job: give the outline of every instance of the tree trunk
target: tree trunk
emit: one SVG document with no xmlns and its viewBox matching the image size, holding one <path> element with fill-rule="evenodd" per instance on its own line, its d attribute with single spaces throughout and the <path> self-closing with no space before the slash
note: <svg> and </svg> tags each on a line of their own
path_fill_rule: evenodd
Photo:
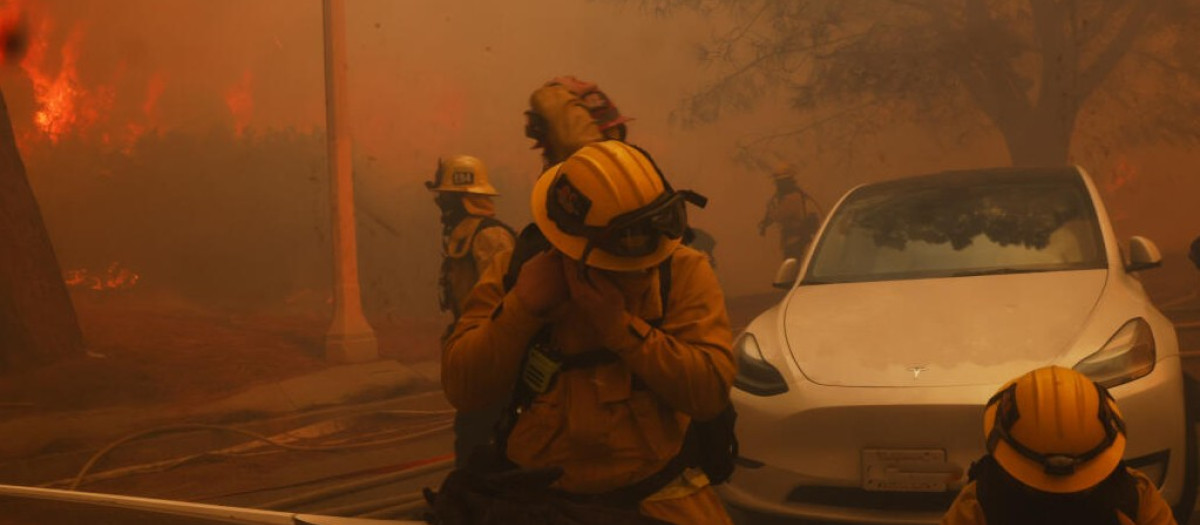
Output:
<svg viewBox="0 0 1200 525">
<path fill-rule="evenodd" d="M 6 104 L 0 92 L 0 372 L 7 372 L 63 357 L 82 353 L 83 346 L 81 331 L 57 260 L 16 144 Z"/>
<path fill-rule="evenodd" d="M 1025 115 L 1005 121 L 1000 130 L 1005 140 L 1010 156 L 1010 160 L 1014 166 L 1062 166 L 1068 164 L 1071 137 L 1073 133 L 1076 111 L 1044 103 L 1027 110 Z"/>
</svg>

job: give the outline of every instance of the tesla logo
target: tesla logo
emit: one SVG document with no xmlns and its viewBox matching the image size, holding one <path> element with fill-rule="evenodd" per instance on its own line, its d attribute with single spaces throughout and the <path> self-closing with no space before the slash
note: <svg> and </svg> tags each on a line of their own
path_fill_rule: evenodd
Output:
<svg viewBox="0 0 1200 525">
<path fill-rule="evenodd" d="M 927 367 L 920 365 L 912 366 L 906 369 L 911 372 L 914 380 L 917 380 L 922 372 L 929 370 Z"/>
</svg>

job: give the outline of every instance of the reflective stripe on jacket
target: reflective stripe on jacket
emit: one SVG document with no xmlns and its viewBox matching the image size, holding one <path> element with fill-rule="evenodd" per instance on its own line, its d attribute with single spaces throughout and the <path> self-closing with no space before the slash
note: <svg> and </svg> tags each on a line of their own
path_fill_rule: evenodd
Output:
<svg viewBox="0 0 1200 525">
<path fill-rule="evenodd" d="M 1172 511 L 1151 480 L 1142 473 L 1134 469 L 1129 469 L 1130 474 L 1136 479 L 1139 499 L 1137 516 L 1132 519 L 1118 511 L 1118 520 L 1124 525 L 1176 525 Z M 963 488 L 941 521 L 941 525 L 987 525 L 983 510 L 977 498 L 975 482 L 971 482 Z"/>
</svg>

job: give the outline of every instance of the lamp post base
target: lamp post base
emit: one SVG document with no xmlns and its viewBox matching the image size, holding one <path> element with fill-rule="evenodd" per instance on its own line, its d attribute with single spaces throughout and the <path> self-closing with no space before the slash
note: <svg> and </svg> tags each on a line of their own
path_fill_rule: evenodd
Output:
<svg viewBox="0 0 1200 525">
<path fill-rule="evenodd" d="M 328 361 L 345 364 L 371 362 L 379 359 L 377 340 L 373 333 L 369 332 L 336 334 L 332 333 L 327 334 L 325 344 L 325 356 Z"/>
</svg>

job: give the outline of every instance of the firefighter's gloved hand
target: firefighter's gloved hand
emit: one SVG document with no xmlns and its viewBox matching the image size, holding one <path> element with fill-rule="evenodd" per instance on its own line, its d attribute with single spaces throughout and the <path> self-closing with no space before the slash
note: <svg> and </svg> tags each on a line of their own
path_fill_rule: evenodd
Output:
<svg viewBox="0 0 1200 525">
<path fill-rule="evenodd" d="M 543 316 L 569 299 L 569 292 L 564 277 L 562 253 L 552 250 L 537 255 L 527 261 L 522 267 L 512 290 L 522 305 L 538 316 Z"/>
<path fill-rule="evenodd" d="M 580 264 L 573 260 L 564 260 L 564 269 L 572 303 L 585 313 L 585 318 L 600 335 L 615 333 L 614 331 L 625 332 L 628 321 L 628 315 L 624 295 L 612 280 L 601 272 L 589 267 L 585 268 L 581 272 Z"/>
</svg>

